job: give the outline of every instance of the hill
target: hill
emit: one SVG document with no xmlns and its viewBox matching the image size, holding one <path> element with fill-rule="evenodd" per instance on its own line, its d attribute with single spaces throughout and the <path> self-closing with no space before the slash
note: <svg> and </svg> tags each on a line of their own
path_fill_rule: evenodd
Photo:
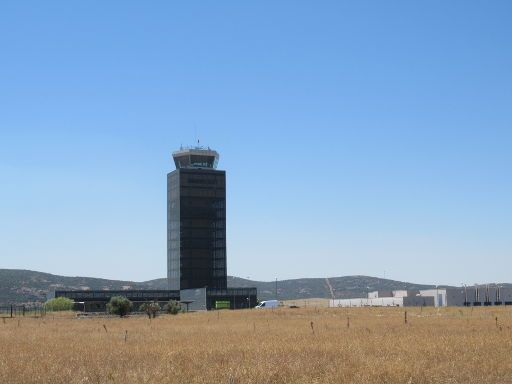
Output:
<svg viewBox="0 0 512 384">
<path fill-rule="evenodd" d="M 342 298 L 365 297 L 368 291 L 383 290 L 412 289 L 414 290 L 434 288 L 434 285 L 426 285 L 397 281 L 366 276 L 346 276 L 342 277 L 322 278 L 306 278 L 277 281 L 277 295 L 278 299 L 287 300 L 305 298 Z M 258 298 L 262 300 L 273 298 L 276 296 L 276 281 L 266 282 L 253 281 L 234 277 L 228 277 L 228 286 L 235 286 L 244 287 L 255 286 L 258 290 Z"/>
<path fill-rule="evenodd" d="M 130 288 L 135 289 L 148 289 L 144 283 L 138 283 L 127 281 L 110 280 L 97 278 L 83 277 L 72 277 L 62 276 L 27 270 L 5 269 L 0 269 L 0 304 L 13 303 L 22 303 L 41 302 L 46 301 L 48 293 L 58 289 L 126 289 Z"/>
<path fill-rule="evenodd" d="M 0 269 L 0 304 L 42 302 L 46 300 L 49 293 L 57 289 L 64 290 L 81 289 L 104 290 L 141 289 L 167 289 L 167 283 L 165 278 L 141 282 L 113 280 L 87 277 L 72 277 L 62 276 L 28 270 Z M 337 298 L 364 297 L 368 291 L 381 290 L 410 289 L 424 289 L 433 288 L 433 285 L 428 285 L 397 281 L 366 276 L 343 276 L 345 277 L 292 279 L 277 281 L 277 298 L 282 299 L 317 298 Z M 256 281 L 230 276 L 228 280 L 228 287 L 256 287 L 258 291 L 258 299 L 263 300 L 275 297 L 276 281 L 266 282 Z"/>
</svg>

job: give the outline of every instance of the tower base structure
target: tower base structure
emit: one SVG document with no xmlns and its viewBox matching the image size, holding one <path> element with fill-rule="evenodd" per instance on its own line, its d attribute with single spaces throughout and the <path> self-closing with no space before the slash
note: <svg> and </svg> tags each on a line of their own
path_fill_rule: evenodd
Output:
<svg viewBox="0 0 512 384">
<path fill-rule="evenodd" d="M 193 311 L 197 311 L 221 309 L 246 309 L 255 307 L 257 304 L 257 288 L 228 288 L 224 289 L 208 288 L 199 288 L 178 291 L 174 290 L 62 290 L 56 290 L 53 297 L 65 297 L 74 301 L 76 310 L 93 313 L 105 313 L 107 310 L 107 304 L 113 296 L 123 296 L 133 302 L 133 311 L 138 312 L 141 305 L 147 302 L 157 302 L 162 307 L 171 300 L 178 301 L 182 303 L 185 310 Z"/>
</svg>

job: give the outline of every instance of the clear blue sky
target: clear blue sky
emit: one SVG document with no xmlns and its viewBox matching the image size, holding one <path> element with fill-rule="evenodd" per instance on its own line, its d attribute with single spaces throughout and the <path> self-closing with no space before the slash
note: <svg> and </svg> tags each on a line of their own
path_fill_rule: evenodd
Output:
<svg viewBox="0 0 512 384">
<path fill-rule="evenodd" d="M 62 274 L 137 280 L 166 276 L 166 173 L 172 170 L 171 152 L 181 145 L 193 144 L 197 138 L 221 153 L 220 168 L 228 171 L 228 274 L 263 280 L 364 274 L 427 283 L 512 282 L 512 3 L 508 1 L 392 1 L 257 1 L 150 2 L 132 1 L 3 1 L 0 5 L 0 268 L 22 268 Z"/>
</svg>

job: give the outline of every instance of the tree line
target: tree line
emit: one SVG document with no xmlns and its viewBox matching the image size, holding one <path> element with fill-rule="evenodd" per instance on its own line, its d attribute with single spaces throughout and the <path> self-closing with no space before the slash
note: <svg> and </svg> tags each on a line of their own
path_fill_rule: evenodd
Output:
<svg viewBox="0 0 512 384">
<path fill-rule="evenodd" d="M 181 304 L 175 300 L 171 300 L 162 307 L 157 301 L 149 301 L 144 303 L 139 306 L 139 311 L 146 313 L 149 318 L 155 318 L 160 313 L 165 313 L 175 315 L 182 311 Z M 133 310 L 133 302 L 123 296 L 113 296 L 107 304 L 107 309 L 108 313 L 124 317 L 131 313 Z M 48 311 L 70 311 L 74 309 L 75 305 L 74 301 L 65 297 L 58 297 L 48 300 L 45 304 L 45 309 Z"/>
</svg>

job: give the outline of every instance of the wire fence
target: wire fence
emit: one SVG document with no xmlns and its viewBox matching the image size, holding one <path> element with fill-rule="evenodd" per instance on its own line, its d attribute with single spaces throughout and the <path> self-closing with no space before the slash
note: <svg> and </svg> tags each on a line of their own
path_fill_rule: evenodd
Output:
<svg viewBox="0 0 512 384">
<path fill-rule="evenodd" d="M 11 305 L 6 305 L 0 306 L 0 318 L 28 317 L 43 317 L 46 313 L 44 305 L 17 305 L 13 304 Z"/>
</svg>

